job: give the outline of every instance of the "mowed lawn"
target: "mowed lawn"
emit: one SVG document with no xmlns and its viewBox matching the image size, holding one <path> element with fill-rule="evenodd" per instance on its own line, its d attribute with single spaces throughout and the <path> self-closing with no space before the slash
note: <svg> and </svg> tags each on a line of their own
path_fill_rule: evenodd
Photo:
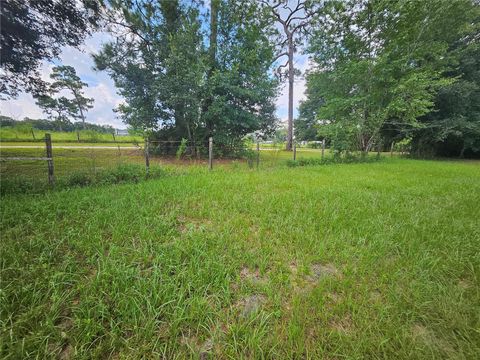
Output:
<svg viewBox="0 0 480 360">
<path fill-rule="evenodd" d="M 73 189 L 37 195 L 6 196 L 1 199 L 1 357 L 6 359 L 29 358 L 203 358 L 230 359 L 249 358 L 313 358 L 338 359 L 385 358 L 392 359 L 433 358 L 476 359 L 480 352 L 480 163 L 390 159 L 376 163 L 248 170 L 244 168 L 216 168 L 210 173 L 203 168 L 137 184 Z"/>
</svg>

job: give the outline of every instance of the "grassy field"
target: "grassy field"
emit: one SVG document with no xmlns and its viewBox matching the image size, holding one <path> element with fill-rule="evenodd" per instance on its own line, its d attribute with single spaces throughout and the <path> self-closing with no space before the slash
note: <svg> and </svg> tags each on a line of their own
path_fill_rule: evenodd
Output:
<svg viewBox="0 0 480 360">
<path fill-rule="evenodd" d="M 50 133 L 53 142 L 109 142 L 107 143 L 115 142 L 122 143 L 143 142 L 143 139 L 139 136 L 113 136 L 112 134 L 102 133 L 91 130 L 82 130 L 78 132 L 68 132 L 50 131 L 34 129 L 33 130 L 24 128 L 18 127 L 0 127 L 0 142 L 41 142 L 44 138 L 46 133 Z"/>
<path fill-rule="evenodd" d="M 1 202 L 1 357 L 6 359 L 27 358 L 189 358 L 366 358 L 413 359 L 437 358 L 476 359 L 480 351 L 480 212 L 480 165 L 473 163 L 388 159 L 379 163 L 296 167 L 265 167 L 257 171 L 235 166 L 219 167 L 210 173 L 203 167 L 193 167 L 183 173 L 141 183 L 54 191 L 41 195 L 4 196 Z"/>
</svg>

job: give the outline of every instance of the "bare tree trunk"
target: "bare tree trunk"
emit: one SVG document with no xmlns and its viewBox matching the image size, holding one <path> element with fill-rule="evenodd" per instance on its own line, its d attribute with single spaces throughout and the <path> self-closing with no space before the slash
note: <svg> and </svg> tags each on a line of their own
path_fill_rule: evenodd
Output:
<svg viewBox="0 0 480 360">
<path fill-rule="evenodd" d="M 207 78 L 210 79 L 213 73 L 216 66 L 217 39 L 218 25 L 218 20 L 219 0 L 211 0 L 210 5 L 210 26 L 209 47 L 208 51 L 209 55 L 209 67 L 207 75 Z M 204 101 L 202 107 L 202 113 L 207 113 L 208 110 L 213 101 L 211 97 L 207 97 Z M 206 120 L 207 124 L 208 136 L 213 136 L 213 131 L 214 125 L 211 118 Z"/>
<path fill-rule="evenodd" d="M 288 90 L 288 121 L 287 138 L 286 151 L 292 151 L 293 135 L 293 103 L 294 81 L 294 66 L 293 59 L 294 51 L 293 38 L 294 37 L 290 36 L 288 42 L 289 43 L 288 48 L 288 83 L 289 81 Z"/>
</svg>

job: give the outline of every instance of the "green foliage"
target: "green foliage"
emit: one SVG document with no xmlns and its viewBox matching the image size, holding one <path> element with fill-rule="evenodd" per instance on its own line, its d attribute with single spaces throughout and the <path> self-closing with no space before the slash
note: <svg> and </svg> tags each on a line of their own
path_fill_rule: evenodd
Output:
<svg viewBox="0 0 480 360">
<path fill-rule="evenodd" d="M 31 0 L 11 1 L 1 1 L 1 19 L 2 29 L 1 34 L 2 54 L 0 61 L 2 68 L 0 75 L 0 97 L 15 97 L 20 91 L 25 90 L 32 92 L 43 91 L 44 84 L 40 75 L 39 68 L 43 60 L 51 60 L 58 56 L 63 46 L 79 46 L 90 32 L 99 25 L 99 14 L 103 5 L 103 0 L 64 0 L 60 1 L 50 0 L 35 1 Z"/>
<path fill-rule="evenodd" d="M 256 130 L 260 130 L 266 134 L 272 131 L 274 124 L 274 101 L 278 84 L 270 72 L 274 47 L 270 44 L 267 30 L 269 26 L 265 19 L 257 15 L 258 3 L 233 0 L 212 1 L 215 11 L 215 20 L 211 24 L 210 32 L 215 33 L 207 49 L 205 45 L 207 36 L 201 4 L 175 1 L 144 1 L 134 6 L 128 3 L 113 2 L 113 9 L 122 11 L 124 21 L 129 24 L 127 32 L 118 33 L 122 41 L 107 44 L 95 58 L 97 69 L 108 71 L 126 102 L 117 108 L 124 121 L 135 129 L 153 132 L 156 138 L 164 140 L 178 140 L 185 138 L 193 144 L 204 144 L 209 136 L 214 136 L 216 144 L 229 144 Z"/>
<path fill-rule="evenodd" d="M 317 67 L 307 77 L 307 100 L 304 106 L 304 116 L 323 121 L 322 127 L 332 127 L 322 131 L 337 139 L 331 142 L 336 150 L 357 149 L 367 152 L 379 142 L 382 130 L 389 124 L 394 124 L 405 132 L 424 127 L 419 119 L 433 110 L 437 91 L 452 84 L 455 79 L 446 72 L 456 62 L 448 46 L 472 31 L 470 24 L 478 8 L 469 0 L 448 1 L 440 0 L 432 7 L 428 2 L 416 1 L 351 1 L 329 1 L 317 20 L 316 30 L 311 37 L 309 50 Z M 305 106 L 314 103 L 313 109 Z"/>
<path fill-rule="evenodd" d="M 183 138 L 177 150 L 176 155 L 177 160 L 180 160 L 185 153 L 186 153 L 188 140 L 184 138 Z"/>
<path fill-rule="evenodd" d="M 58 124 L 62 131 L 62 125 L 67 126 L 71 124 L 70 119 L 81 119 L 85 129 L 85 112 L 89 109 L 93 107 L 93 99 L 84 97 L 82 90 L 84 86 L 89 86 L 77 76 L 74 68 L 70 66 L 57 66 L 53 68 L 50 77 L 53 81 L 44 92 L 36 95 L 37 105 L 42 108 L 45 113 Z M 69 91 L 74 98 L 68 98 L 64 96 L 53 97 L 63 90 Z"/>
<path fill-rule="evenodd" d="M 428 154 L 440 156 L 479 157 L 480 153 L 480 45 L 467 36 L 452 49 L 459 64 L 447 74 L 458 79 L 452 84 L 441 88 L 435 97 L 435 110 L 421 119 L 422 128 L 411 132 L 413 137 L 413 151 L 418 157 Z M 480 10 L 476 9 L 477 19 L 480 19 Z M 480 26 L 478 22 L 476 34 L 480 34 Z"/>
<path fill-rule="evenodd" d="M 113 184 L 136 183 L 147 179 L 144 165 L 136 164 L 120 164 L 95 171 L 87 169 L 77 169 L 70 171 L 68 177 L 62 177 L 56 180 L 55 185 L 55 190 L 62 190 L 74 187 L 96 186 Z M 15 176 L 5 177 L 1 181 L 0 193 L 3 197 L 8 194 L 41 193 L 53 189 L 46 181 L 42 181 L 37 178 L 30 178 L 26 176 Z M 152 165 L 150 168 L 148 179 L 153 179 L 160 178 L 166 175 L 166 171 L 160 167 Z"/>
<path fill-rule="evenodd" d="M 296 160 L 290 159 L 287 160 L 286 163 L 288 167 L 308 166 L 317 165 L 344 164 L 361 163 L 365 163 L 376 162 L 382 159 L 381 157 L 373 156 L 364 156 L 363 154 L 347 153 L 342 156 L 336 156 L 335 153 L 333 157 L 317 158 L 300 158 Z"/>
</svg>

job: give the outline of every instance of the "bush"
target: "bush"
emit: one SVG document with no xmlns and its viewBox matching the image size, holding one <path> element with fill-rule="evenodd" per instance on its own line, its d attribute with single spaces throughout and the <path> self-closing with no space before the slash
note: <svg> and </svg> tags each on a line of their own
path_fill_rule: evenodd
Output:
<svg viewBox="0 0 480 360">
<path fill-rule="evenodd" d="M 79 172 L 75 172 L 71 173 L 66 182 L 67 182 L 68 186 L 80 186 L 80 187 L 89 185 L 93 183 L 94 181 L 94 177 L 93 179 L 92 175 L 87 172 L 83 171 L 77 171 Z"/>
<path fill-rule="evenodd" d="M 131 164 L 121 164 L 116 167 L 102 171 L 96 176 L 98 177 L 97 182 L 100 183 L 119 183 L 132 182 L 137 183 L 140 179 L 145 178 L 146 175 L 144 166 Z"/>
<path fill-rule="evenodd" d="M 67 178 L 57 178 L 54 189 L 62 189 L 74 187 L 128 183 L 136 183 L 147 178 L 144 166 L 135 164 L 121 164 L 117 166 L 103 170 L 96 173 L 82 170 L 72 172 Z M 14 193 L 40 193 L 52 188 L 47 181 L 17 177 L 19 178 L 2 179 L 0 190 L 0 194 L 3 195 Z M 160 178 L 166 174 L 164 170 L 157 166 L 151 166 L 148 178 Z"/>
<path fill-rule="evenodd" d="M 181 142 L 176 152 L 176 156 L 177 160 L 180 160 L 185 153 L 187 148 L 187 139 L 183 138 L 182 138 Z"/>
<path fill-rule="evenodd" d="M 382 159 L 376 156 L 372 157 L 365 156 L 348 153 L 344 157 L 336 156 L 322 159 L 320 158 L 303 158 L 296 160 L 289 159 L 286 163 L 288 167 L 306 166 L 319 165 L 325 165 L 339 163 L 360 163 L 380 161 L 378 160 Z"/>
</svg>

